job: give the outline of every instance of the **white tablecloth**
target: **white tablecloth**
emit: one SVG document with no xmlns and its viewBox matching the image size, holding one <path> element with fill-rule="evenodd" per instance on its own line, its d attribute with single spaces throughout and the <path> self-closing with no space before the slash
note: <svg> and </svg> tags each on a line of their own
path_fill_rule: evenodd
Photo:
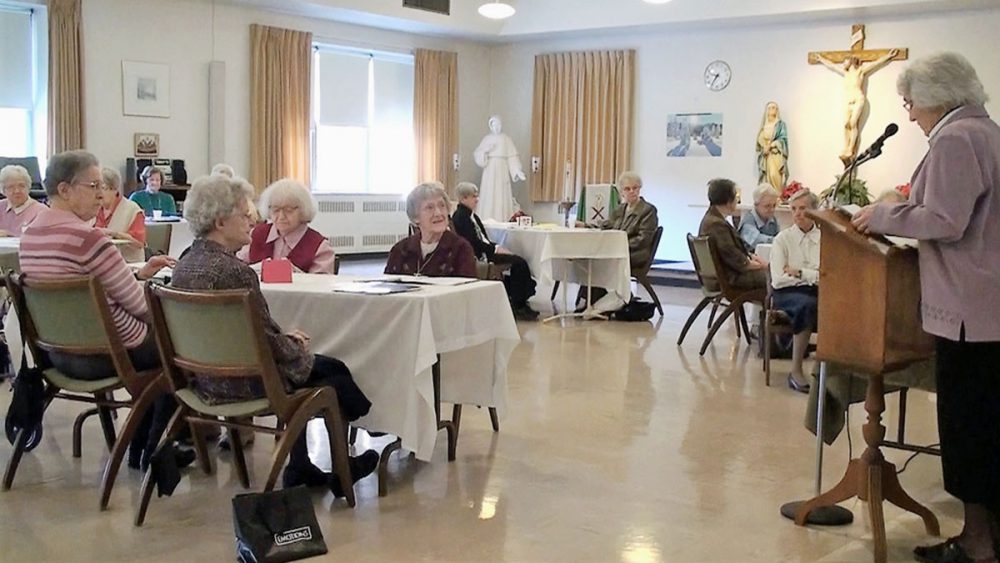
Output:
<svg viewBox="0 0 1000 563">
<path fill-rule="evenodd" d="M 287 331 L 299 328 L 311 336 L 311 351 L 343 360 L 373 405 L 369 414 L 358 421 L 358 426 L 399 436 L 404 448 L 415 452 L 419 460 L 430 460 L 437 436 L 431 367 L 441 353 L 441 386 L 443 402 L 497 407 L 499 416 L 505 416 L 507 403 L 507 363 L 520 339 L 502 283 L 479 281 L 454 287 L 424 287 L 414 292 L 377 296 L 332 292 L 333 284 L 358 278 L 310 274 L 295 274 L 293 284 L 261 284 L 273 318 Z"/>
<path fill-rule="evenodd" d="M 630 263 L 627 237 L 625 231 L 557 227 L 546 229 L 536 227 L 522 228 L 507 224 L 485 225 L 490 238 L 496 243 L 523 257 L 528 263 L 533 274 L 541 285 L 551 286 L 555 280 L 585 284 L 587 280 L 587 265 L 591 267 L 592 285 L 608 289 L 626 302 L 630 299 Z"/>
</svg>

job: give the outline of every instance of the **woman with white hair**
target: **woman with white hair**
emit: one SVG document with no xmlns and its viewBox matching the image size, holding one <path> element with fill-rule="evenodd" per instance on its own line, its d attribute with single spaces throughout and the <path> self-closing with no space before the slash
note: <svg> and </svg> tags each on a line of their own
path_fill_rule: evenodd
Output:
<svg viewBox="0 0 1000 563">
<path fill-rule="evenodd" d="M 184 215 L 196 237 L 189 250 L 177 263 L 170 284 L 176 288 L 200 291 L 246 289 L 255 294 L 262 305 L 257 311 L 278 370 L 286 384 L 293 389 L 328 386 L 336 389 L 342 414 L 349 422 L 368 414 L 371 404 L 355 383 L 346 365 L 333 358 L 314 354 L 309 351 L 310 336 L 298 330 L 285 333 L 272 317 L 261 293 L 258 275 L 246 264 L 235 256 L 236 251 L 251 242 L 251 226 L 247 201 L 249 193 L 243 182 L 220 175 L 201 177 L 194 182 L 185 200 Z M 336 496 L 344 496 L 339 480 L 315 466 L 309 459 L 305 432 L 301 432 L 294 444 L 283 477 L 283 486 L 327 486 Z M 195 392 L 209 404 L 221 404 L 264 397 L 261 381 L 245 378 L 228 378 L 224 380 L 195 380 Z M 349 461 L 354 482 L 369 474 L 377 467 L 378 454 L 371 449 Z"/>
<path fill-rule="evenodd" d="M 8 165 L 0 169 L 0 191 L 6 198 L 0 208 L 0 237 L 19 237 L 26 226 L 32 222 L 45 207 L 30 197 L 29 192 L 31 184 L 31 178 L 28 172 L 22 165 Z"/>
<path fill-rule="evenodd" d="M 227 164 L 223 163 L 219 163 L 214 165 L 209 175 L 222 175 L 229 178 L 233 178 L 237 176 L 233 167 Z"/>
<path fill-rule="evenodd" d="M 965 526 L 961 534 L 940 544 L 914 550 L 919 561 L 996 561 L 997 529 L 991 531 L 1000 509 L 1000 358 L 1000 224 L 1000 129 L 983 107 L 988 98 L 974 68 L 963 56 L 953 53 L 942 53 L 916 60 L 900 74 L 896 86 L 911 121 L 916 122 L 929 141 L 929 150 L 913 174 L 910 197 L 906 202 L 869 205 L 856 214 L 853 221 L 857 229 L 918 239 L 923 331 L 935 336 L 937 404 L 944 488 L 964 503 Z"/>
<path fill-rule="evenodd" d="M 262 215 L 269 218 L 268 222 L 260 224 L 253 229 L 250 243 L 236 255 L 249 264 L 255 264 L 267 259 L 279 259 L 286 258 L 300 271 L 308 273 L 334 273 L 335 253 L 327 238 L 307 225 L 314 219 L 317 212 L 317 203 L 304 185 L 297 181 L 286 178 L 269 185 L 260 197 L 259 209 Z"/>
<path fill-rule="evenodd" d="M 438 182 L 428 182 L 416 186 L 407 197 L 406 203 L 408 217 L 417 230 L 413 235 L 396 243 L 391 249 L 385 269 L 385 274 L 395 274 L 476 278 L 475 254 L 472 247 L 466 240 L 449 230 L 449 218 L 450 206 L 447 194 L 442 184 Z"/>
<path fill-rule="evenodd" d="M 761 184 L 753 192 L 754 208 L 742 216 L 739 227 L 740 237 L 749 251 L 754 253 L 759 244 L 771 244 L 780 229 L 775 216 L 775 211 L 780 195 L 775 188 L 768 184 Z"/>
<path fill-rule="evenodd" d="M 509 275 L 504 278 L 504 283 L 515 317 L 524 320 L 535 320 L 539 314 L 528 305 L 528 301 L 535 293 L 536 284 L 533 279 L 527 262 L 521 257 L 512 253 L 507 249 L 492 242 L 489 237 L 483 224 L 476 211 L 479 201 L 479 191 L 476 185 L 470 182 L 461 182 L 456 186 L 455 191 L 459 201 L 452 218 L 455 232 L 471 245 L 478 259 L 490 261 L 499 264 L 510 264 Z"/>
<path fill-rule="evenodd" d="M 122 249 L 127 262 L 143 262 L 145 257 L 143 249 L 146 243 L 146 235 L 145 216 L 141 207 L 134 202 L 122 196 L 122 180 L 118 171 L 109 167 L 103 167 L 101 171 L 102 183 L 99 192 L 101 203 L 96 216 L 94 226 L 103 230 L 105 234 L 114 239 L 125 240 L 132 243 Z"/>
</svg>

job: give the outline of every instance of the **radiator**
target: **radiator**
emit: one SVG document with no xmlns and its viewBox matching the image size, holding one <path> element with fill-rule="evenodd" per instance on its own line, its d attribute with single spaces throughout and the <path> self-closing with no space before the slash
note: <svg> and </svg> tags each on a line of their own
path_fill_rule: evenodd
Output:
<svg viewBox="0 0 1000 563">
<path fill-rule="evenodd" d="M 328 238 L 336 253 L 347 254 L 386 252 L 397 242 L 407 236 L 409 222 L 407 217 L 405 200 L 400 195 L 382 194 L 317 194 L 318 212 L 310 226 Z"/>
</svg>

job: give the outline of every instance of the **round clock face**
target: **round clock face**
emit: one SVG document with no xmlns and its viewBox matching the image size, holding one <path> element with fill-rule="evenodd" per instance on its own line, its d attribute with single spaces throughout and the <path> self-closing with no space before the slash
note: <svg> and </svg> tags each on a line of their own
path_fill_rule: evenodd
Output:
<svg viewBox="0 0 1000 563">
<path fill-rule="evenodd" d="M 725 61 L 717 60 L 707 64 L 704 74 L 704 78 L 706 87 L 713 91 L 721 91 L 729 85 L 732 75 L 730 66 Z"/>
</svg>

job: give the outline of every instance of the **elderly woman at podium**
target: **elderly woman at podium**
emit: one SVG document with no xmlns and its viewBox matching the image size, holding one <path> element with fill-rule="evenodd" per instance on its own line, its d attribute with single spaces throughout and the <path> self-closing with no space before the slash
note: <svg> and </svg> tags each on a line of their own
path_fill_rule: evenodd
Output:
<svg viewBox="0 0 1000 563">
<path fill-rule="evenodd" d="M 739 214 L 736 186 L 732 180 L 717 177 L 708 183 L 708 196 L 710 207 L 703 218 L 699 230 L 699 236 L 707 236 L 714 240 L 722 266 L 732 286 L 743 290 L 765 289 L 767 284 L 765 269 L 768 265 L 766 261 L 747 251 L 738 233 L 725 217 Z"/>
<path fill-rule="evenodd" d="M 908 115 L 928 138 L 929 150 L 913 175 L 910 199 L 902 203 L 883 203 L 861 209 L 852 220 L 857 229 L 918 239 L 923 329 L 935 337 L 938 418 L 945 489 L 964 503 L 964 529 L 960 535 L 940 544 L 915 549 L 917 559 L 923 561 L 996 561 L 996 531 L 990 531 L 1000 510 L 1000 273 L 1000 129 L 983 107 L 988 98 L 974 68 L 961 54 L 943 53 L 916 60 L 898 76 L 897 87 Z"/>
<path fill-rule="evenodd" d="M 816 330 L 818 317 L 818 290 L 820 255 L 820 229 L 806 213 L 818 207 L 818 196 L 807 190 L 800 190 L 793 195 L 789 202 L 793 217 L 793 226 L 781 232 L 774 238 L 770 258 L 771 283 L 774 290 L 772 296 L 774 308 L 785 312 L 791 319 L 794 333 L 792 352 L 793 366 L 788 378 L 788 386 L 795 391 L 808 393 L 809 385 L 804 376 L 802 367 L 811 335 Z"/>
</svg>

